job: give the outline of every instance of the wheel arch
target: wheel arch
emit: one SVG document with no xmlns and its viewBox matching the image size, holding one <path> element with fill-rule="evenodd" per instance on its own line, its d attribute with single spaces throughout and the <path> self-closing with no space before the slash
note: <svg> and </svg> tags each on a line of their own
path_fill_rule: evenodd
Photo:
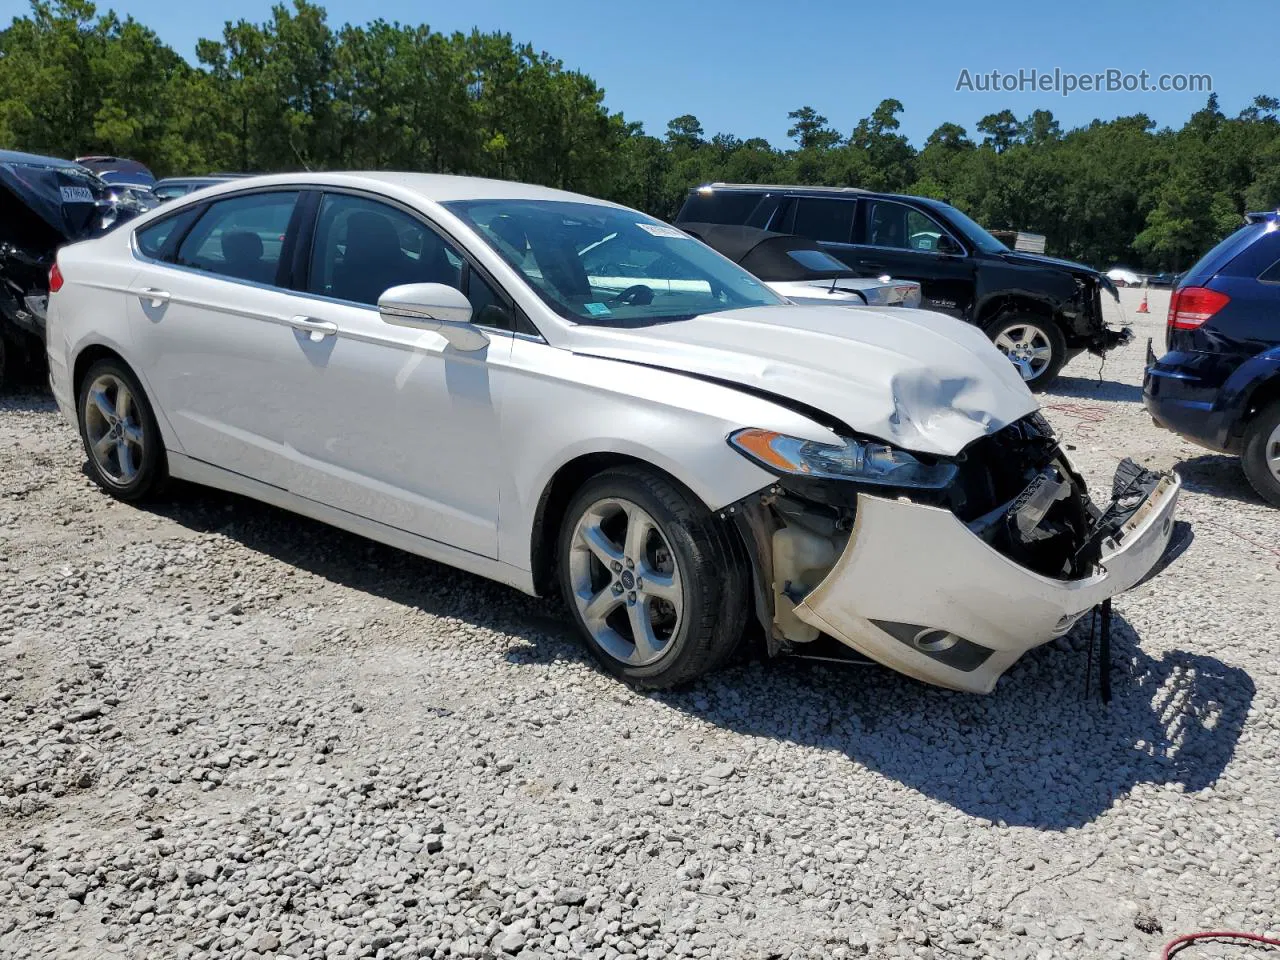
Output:
<svg viewBox="0 0 1280 960">
<path fill-rule="evenodd" d="M 711 510 L 715 509 L 686 482 L 668 470 L 643 457 L 630 453 L 603 450 L 578 455 L 561 465 L 552 475 L 542 491 L 533 514 L 529 544 L 532 581 L 537 596 L 553 596 L 557 593 L 556 575 L 557 567 L 556 548 L 567 509 L 575 494 L 590 479 L 609 469 L 625 466 L 637 467 L 652 472 L 687 493 L 690 498 Z M 733 523 L 726 525 L 737 545 L 745 551 L 747 546 Z"/>
<path fill-rule="evenodd" d="M 1280 400 L 1280 370 L 1275 375 L 1257 385 L 1250 393 L 1244 405 L 1242 424 L 1247 424 L 1273 403 Z"/>
<path fill-rule="evenodd" d="M 1004 312 L 1027 312 L 1056 323 L 1062 330 L 1062 324 L 1058 321 L 1056 308 L 1049 302 L 1033 297 L 1015 294 L 1001 294 L 991 297 L 982 303 L 976 315 L 976 324 L 984 330 Z"/>
<path fill-rule="evenodd" d="M 1220 390 L 1214 406 L 1227 421 L 1221 441 L 1229 445 L 1239 443 L 1252 421 L 1265 409 L 1280 398 L 1280 347 L 1275 347 L 1247 360 L 1234 371 Z"/>
<path fill-rule="evenodd" d="M 71 383 L 75 400 L 78 406 L 80 401 L 84 378 L 93 365 L 102 360 L 108 359 L 117 361 L 122 364 L 137 377 L 137 373 L 117 349 L 102 343 L 93 343 L 86 346 L 77 353 L 73 362 L 71 374 Z"/>
<path fill-rule="evenodd" d="M 73 407 L 73 422 L 78 423 L 81 388 L 83 379 L 93 365 L 102 359 L 111 359 L 120 363 L 135 377 L 142 389 L 159 429 L 164 450 L 182 450 L 175 440 L 174 431 L 165 413 L 158 404 L 148 380 L 136 366 L 130 362 L 125 352 L 119 345 L 109 341 L 95 339 L 78 347 L 74 353 L 68 368 L 69 372 Z"/>
</svg>

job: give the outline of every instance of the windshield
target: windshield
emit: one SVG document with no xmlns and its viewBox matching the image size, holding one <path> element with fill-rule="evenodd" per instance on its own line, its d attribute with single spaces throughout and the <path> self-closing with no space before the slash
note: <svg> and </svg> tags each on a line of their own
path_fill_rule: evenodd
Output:
<svg viewBox="0 0 1280 960">
<path fill-rule="evenodd" d="M 965 237 L 983 252 L 991 254 L 1008 252 L 1009 248 L 980 225 L 958 209 L 948 204 L 937 204 L 952 221 L 955 227 L 963 233 Z"/>
<path fill-rule="evenodd" d="M 468 223 L 507 261 L 520 272 L 542 299 L 561 316 L 581 324 L 622 326 L 681 320 L 723 310 L 786 303 L 757 279 L 682 231 L 632 211 L 592 203 L 522 200 L 451 201 L 443 205 Z"/>
</svg>

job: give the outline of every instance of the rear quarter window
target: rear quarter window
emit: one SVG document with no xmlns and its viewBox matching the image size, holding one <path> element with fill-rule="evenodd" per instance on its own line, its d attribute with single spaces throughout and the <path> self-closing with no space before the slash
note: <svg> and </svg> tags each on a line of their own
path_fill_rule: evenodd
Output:
<svg viewBox="0 0 1280 960">
<path fill-rule="evenodd" d="M 1203 284 L 1221 271 L 1252 244 L 1266 229 L 1266 224 L 1256 223 L 1243 226 L 1218 243 L 1190 268 L 1184 276 L 1182 285 L 1187 286 Z"/>
<path fill-rule="evenodd" d="M 1274 283 L 1280 284 L 1280 260 L 1278 260 L 1259 275 L 1258 279 L 1263 282 Z"/>
<path fill-rule="evenodd" d="M 168 250 L 170 240 L 175 239 L 183 233 L 198 214 L 201 208 L 196 207 L 186 209 L 176 214 L 148 224 L 137 231 L 135 238 L 138 250 L 146 257 L 154 259 L 162 259 Z"/>
<path fill-rule="evenodd" d="M 695 191 L 689 195 L 677 218 L 677 222 L 747 225 L 762 197 L 760 193 L 737 191 L 713 191 L 707 192 Z"/>
</svg>

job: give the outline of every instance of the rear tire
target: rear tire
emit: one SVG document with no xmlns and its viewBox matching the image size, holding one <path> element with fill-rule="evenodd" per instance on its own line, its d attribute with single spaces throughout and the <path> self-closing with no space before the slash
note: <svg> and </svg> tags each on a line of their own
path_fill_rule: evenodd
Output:
<svg viewBox="0 0 1280 960">
<path fill-rule="evenodd" d="M 127 502 L 137 502 L 157 495 L 167 482 L 167 464 L 161 436 L 150 404 L 137 378 L 121 361 L 104 358 L 92 365 L 81 381 L 77 393 L 78 424 L 88 463 L 88 472 L 95 482 L 114 497 Z"/>
<path fill-rule="evenodd" d="M 1030 313 L 1007 311 L 1000 314 L 986 328 L 986 333 L 996 345 L 1015 365 L 1029 389 L 1037 392 L 1046 388 L 1056 377 L 1068 359 L 1065 338 L 1057 322 Z"/>
<path fill-rule="evenodd" d="M 1276 401 L 1265 408 L 1253 419 L 1246 431 L 1244 447 L 1241 460 L 1245 475 L 1256 491 L 1271 504 L 1280 507 L 1280 401 Z"/>
<path fill-rule="evenodd" d="M 743 636 L 748 608 L 749 580 L 746 557 L 730 531 L 718 525 L 710 511 L 692 495 L 658 473 L 641 467 L 619 467 L 602 472 L 585 483 L 568 505 L 556 552 L 562 594 L 591 652 L 608 672 L 642 688 L 670 688 L 694 679 L 720 666 L 733 652 Z"/>
</svg>

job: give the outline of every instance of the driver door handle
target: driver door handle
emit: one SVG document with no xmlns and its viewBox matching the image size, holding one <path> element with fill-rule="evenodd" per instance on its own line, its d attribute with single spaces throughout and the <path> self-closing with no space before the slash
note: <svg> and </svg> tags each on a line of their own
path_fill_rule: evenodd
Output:
<svg viewBox="0 0 1280 960">
<path fill-rule="evenodd" d="M 298 330 L 308 332 L 311 342 L 318 342 L 327 336 L 336 335 L 339 329 L 336 323 L 305 316 L 294 316 L 289 322 L 292 327 Z"/>
<path fill-rule="evenodd" d="M 159 288 L 147 287 L 132 292 L 140 299 L 149 302 L 154 307 L 158 307 L 170 301 L 171 297 L 170 292 Z"/>
</svg>

